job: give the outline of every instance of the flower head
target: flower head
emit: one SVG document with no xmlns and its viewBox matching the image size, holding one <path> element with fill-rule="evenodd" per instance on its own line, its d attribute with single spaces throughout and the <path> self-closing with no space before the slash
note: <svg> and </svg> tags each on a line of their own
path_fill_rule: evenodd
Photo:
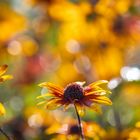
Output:
<svg viewBox="0 0 140 140">
<path fill-rule="evenodd" d="M 100 104 L 111 105 L 112 103 L 110 99 L 105 96 L 108 92 L 109 93 L 111 92 L 107 89 L 107 85 L 108 81 L 102 80 L 95 82 L 87 86 L 82 86 L 86 83 L 84 82 L 76 82 L 68 84 L 65 88 L 61 87 L 51 83 L 45 82 L 38 85 L 41 87 L 43 87 L 48 89 L 49 93 L 47 93 L 43 95 L 37 97 L 39 100 L 39 98 L 48 97 L 45 101 L 39 103 L 39 104 L 46 103 L 46 109 L 55 109 L 59 107 L 64 106 L 65 110 L 70 104 L 74 104 L 77 108 L 78 112 L 80 115 L 84 115 L 85 107 L 88 107 L 93 109 L 97 112 L 101 112 L 100 108 L 98 105 Z"/>
</svg>

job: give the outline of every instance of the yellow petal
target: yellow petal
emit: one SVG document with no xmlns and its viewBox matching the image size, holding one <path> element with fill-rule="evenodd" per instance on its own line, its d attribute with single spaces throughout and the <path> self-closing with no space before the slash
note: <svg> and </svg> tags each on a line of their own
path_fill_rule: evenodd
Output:
<svg viewBox="0 0 140 140">
<path fill-rule="evenodd" d="M 92 103 L 94 104 L 91 104 L 90 108 L 97 112 L 97 113 L 102 114 L 102 111 L 100 106 L 96 104 Z"/>
<path fill-rule="evenodd" d="M 50 134 L 54 134 L 54 133 L 58 132 L 58 131 L 61 127 L 61 125 L 59 123 L 55 122 L 50 126 L 50 127 L 45 130 L 46 133 L 50 135 Z"/>
<path fill-rule="evenodd" d="M 95 82 L 94 82 L 89 85 L 90 86 L 101 86 L 103 84 L 108 84 L 108 81 L 106 80 L 100 80 Z"/>
<path fill-rule="evenodd" d="M 51 99 L 51 100 L 47 102 L 46 107 L 46 109 L 53 110 L 63 105 L 59 102 L 62 100 L 58 99 Z"/>
<path fill-rule="evenodd" d="M 85 93 L 85 95 L 93 95 L 91 94 L 99 95 L 97 94 L 101 95 L 102 93 L 106 94 L 106 91 L 104 90 L 96 90 L 98 91 L 93 91 Z"/>
<path fill-rule="evenodd" d="M 95 88 L 96 89 L 100 89 L 100 88 L 106 91 L 106 93 L 112 94 L 111 93 L 111 92 L 108 87 L 108 81 L 106 80 L 101 80 L 94 82 L 89 85 L 91 87 Z"/>
<path fill-rule="evenodd" d="M 54 95 L 50 93 L 47 93 L 36 97 L 36 99 L 38 99 L 48 97 L 52 97 Z"/>
<path fill-rule="evenodd" d="M 38 103 L 37 104 L 37 105 L 41 105 L 46 103 L 46 101 L 42 101 Z"/>
<path fill-rule="evenodd" d="M 84 116 L 85 112 L 85 110 L 84 106 L 80 104 L 76 104 L 76 106 L 78 113 L 81 117 Z"/>
<path fill-rule="evenodd" d="M 0 103 L 0 116 L 5 114 L 6 111 L 5 110 L 4 105 L 3 107 L 2 103 Z"/>
<path fill-rule="evenodd" d="M 92 101 L 99 104 L 112 105 L 112 103 L 110 99 L 104 96 L 101 96 L 97 97 L 93 99 L 91 99 Z"/>
<path fill-rule="evenodd" d="M 69 103 L 67 103 L 62 106 L 64 107 L 63 110 L 66 111 L 69 107 Z"/>
<path fill-rule="evenodd" d="M 4 75 L 0 77 L 0 82 L 4 82 L 3 81 L 12 79 L 14 77 L 11 75 Z"/>
<path fill-rule="evenodd" d="M 7 71 L 8 65 L 4 65 L 0 66 L 0 77 L 2 75 Z"/>
<path fill-rule="evenodd" d="M 39 84 L 40 87 L 46 87 L 50 90 L 55 92 L 59 92 L 57 93 L 61 94 L 63 93 L 63 88 L 54 84 L 46 82 Z"/>
</svg>

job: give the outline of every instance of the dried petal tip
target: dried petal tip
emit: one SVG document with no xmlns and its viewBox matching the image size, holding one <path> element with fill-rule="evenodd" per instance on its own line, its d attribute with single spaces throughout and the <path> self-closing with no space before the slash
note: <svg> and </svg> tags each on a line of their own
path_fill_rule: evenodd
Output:
<svg viewBox="0 0 140 140">
<path fill-rule="evenodd" d="M 78 81 L 76 82 L 75 83 L 81 86 L 83 86 L 86 82 L 85 81 L 83 82 Z"/>
</svg>

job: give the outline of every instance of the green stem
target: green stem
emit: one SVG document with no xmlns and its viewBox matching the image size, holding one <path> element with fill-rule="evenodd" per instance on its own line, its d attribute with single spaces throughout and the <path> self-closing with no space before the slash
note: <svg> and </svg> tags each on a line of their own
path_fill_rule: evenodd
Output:
<svg viewBox="0 0 140 140">
<path fill-rule="evenodd" d="M 3 128 L 0 128 L 0 132 L 8 139 L 6 140 L 11 140 L 11 138 L 1 129 Z"/>
<path fill-rule="evenodd" d="M 81 140 L 85 140 L 83 131 L 82 126 L 81 119 L 78 112 L 76 105 L 74 103 L 74 106 L 76 113 L 78 121 L 78 124 L 80 132 Z"/>
</svg>

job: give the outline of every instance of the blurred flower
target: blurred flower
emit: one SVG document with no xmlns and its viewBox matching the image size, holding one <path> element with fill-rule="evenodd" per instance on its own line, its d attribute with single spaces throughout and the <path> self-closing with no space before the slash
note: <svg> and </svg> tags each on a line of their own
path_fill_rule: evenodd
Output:
<svg viewBox="0 0 140 140">
<path fill-rule="evenodd" d="M 3 105 L 2 104 L 1 102 L 0 105 L 0 116 L 5 114 L 5 109 Z"/>
<path fill-rule="evenodd" d="M 1 66 L 0 67 L 0 83 L 5 81 L 6 80 L 11 79 L 14 77 L 11 75 L 2 75 L 7 71 L 8 65 L 3 65 Z M 3 105 L 2 104 L 1 102 L 0 104 L 0 115 L 4 115 L 5 113 L 5 109 Z"/>
<path fill-rule="evenodd" d="M 100 0 L 95 6 L 95 11 L 99 13 L 101 15 L 105 16 L 109 18 L 112 17 L 117 14 L 124 14 L 128 11 L 131 4 L 131 0 L 124 1 L 116 0 L 117 1 L 109 0 Z"/>
<path fill-rule="evenodd" d="M 137 81 L 133 82 L 128 82 L 124 83 L 123 88 L 121 92 L 122 97 L 124 98 L 126 102 L 133 106 L 135 106 L 140 105 L 140 85 L 139 81 L 135 82 Z"/>
<path fill-rule="evenodd" d="M 29 126 L 33 128 L 37 128 L 43 126 L 47 126 L 45 127 L 50 126 L 54 121 L 55 123 L 55 119 L 54 116 L 49 112 L 44 111 L 46 110 L 41 110 L 35 107 L 30 106 L 30 107 L 28 106 L 24 111 L 24 115 L 27 121 Z"/>
<path fill-rule="evenodd" d="M 128 140 L 140 140 L 140 121 L 138 122 L 137 122 L 134 129 L 130 132 Z"/>
<path fill-rule="evenodd" d="M 42 59 L 45 59 L 44 56 L 40 55 L 41 54 L 37 54 L 35 55 L 34 55 L 30 57 L 25 57 L 25 58 L 24 62 L 25 60 L 24 66 L 19 67 L 21 66 L 19 66 L 16 72 L 16 74 L 15 79 L 16 77 L 15 84 L 18 85 L 24 85 L 29 84 L 35 81 L 37 81 L 35 80 L 39 77 L 37 76 L 40 76 L 40 72 L 41 74 L 46 66 L 46 63 L 45 62 L 47 61 L 43 62 L 45 60 Z M 44 64 L 44 68 L 42 65 L 42 62 Z"/>
<path fill-rule="evenodd" d="M 0 83 L 5 81 L 6 80 L 12 79 L 14 77 L 11 75 L 2 75 L 7 71 L 8 65 L 3 65 L 1 66 L 0 67 Z"/>
<path fill-rule="evenodd" d="M 112 46 L 109 46 L 111 45 L 105 43 L 101 43 L 99 47 L 101 47 L 100 49 L 96 50 L 96 56 L 97 57 L 93 58 L 93 68 L 94 68 L 97 75 L 97 77 L 105 79 L 110 79 L 119 75 L 121 67 L 122 67 L 124 62 L 123 61 L 123 52 L 116 47 Z"/>
<path fill-rule="evenodd" d="M 0 43 L 3 42 L 7 41 L 8 40 L 16 34 L 21 31 L 25 29 L 26 25 L 26 21 L 25 17 L 14 11 L 13 9 L 6 5 L 2 4 L 0 6 L 0 11 L 3 11 L 0 14 L 0 25 L 1 29 L 0 36 Z"/>
<path fill-rule="evenodd" d="M 19 55 L 23 55 L 29 57 L 35 55 L 38 51 L 38 45 L 36 41 L 32 38 L 26 35 L 22 35 L 20 36 L 19 36 L 14 39 L 13 39 L 10 41 L 9 42 L 7 46 L 7 50 L 9 54 L 14 56 Z"/>
<path fill-rule="evenodd" d="M 100 104 L 111 105 L 112 103 L 110 99 L 105 96 L 108 92 L 109 93 L 111 92 L 107 89 L 107 85 L 108 81 L 102 80 L 90 84 L 90 85 L 84 87 L 82 86 L 86 83 L 84 82 L 76 82 L 68 84 L 65 88 L 58 86 L 54 84 L 45 82 L 38 85 L 41 87 L 47 88 L 49 91 L 50 92 L 43 95 L 37 97 L 38 99 L 41 98 L 48 97 L 48 98 L 47 102 L 46 100 L 37 104 L 41 104 L 46 103 L 46 109 L 55 109 L 59 107 L 64 106 L 65 110 L 70 104 L 74 104 L 76 107 L 78 111 L 78 112 L 81 116 L 84 115 L 85 107 L 87 107 L 91 108 L 95 111 L 97 112 L 101 112 L 100 107 L 97 105 Z"/>
<path fill-rule="evenodd" d="M 77 124 L 76 120 L 73 119 L 69 117 L 70 118 L 63 119 L 63 123 L 57 122 L 53 123 L 50 127 L 47 128 L 45 132 L 48 134 L 59 134 L 52 139 L 62 138 L 64 140 L 79 140 L 80 134 L 79 128 Z M 104 129 L 96 123 L 92 122 L 82 122 L 83 126 L 83 128 L 84 134 L 87 139 L 94 138 L 96 140 L 103 139 L 105 137 L 106 133 Z"/>
</svg>

